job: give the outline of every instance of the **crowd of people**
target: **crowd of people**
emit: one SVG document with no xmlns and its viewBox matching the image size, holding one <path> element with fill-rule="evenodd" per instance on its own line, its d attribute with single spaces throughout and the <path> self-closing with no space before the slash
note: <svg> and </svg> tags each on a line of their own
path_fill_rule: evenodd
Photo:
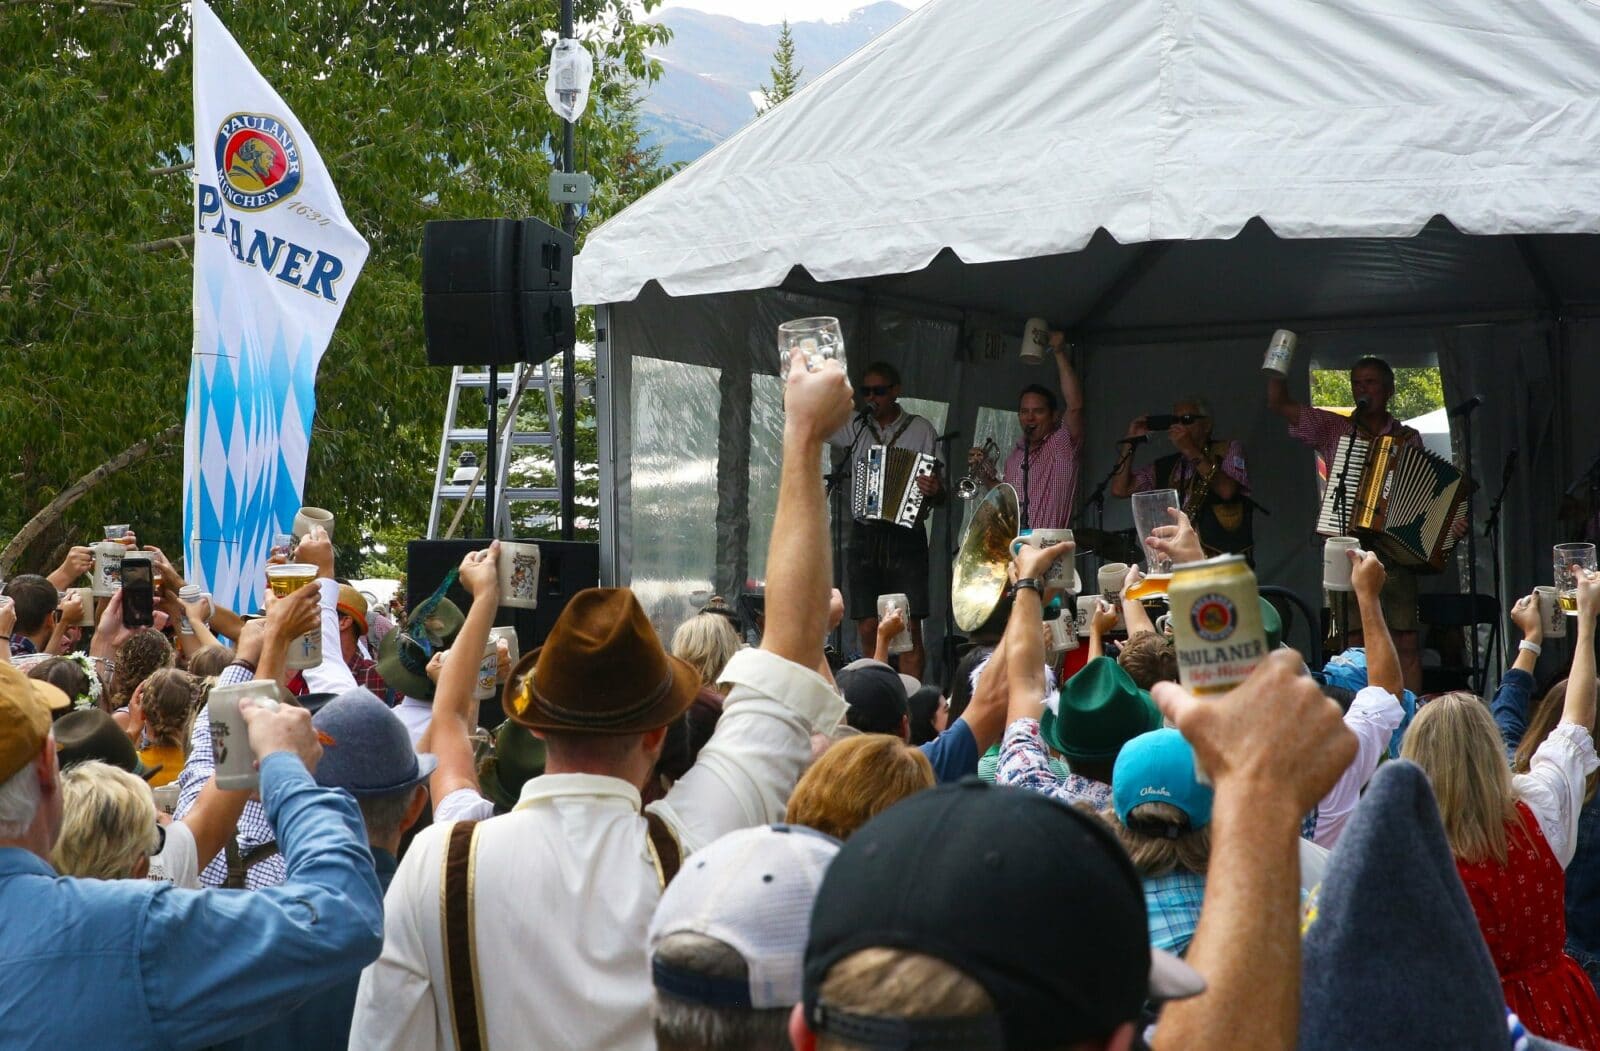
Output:
<svg viewBox="0 0 1600 1051">
<path fill-rule="evenodd" d="M 467 554 L 454 574 L 471 601 L 463 609 L 437 593 L 394 623 L 340 580 L 328 536 L 313 528 L 294 553 L 318 578 L 249 618 L 180 597 L 182 569 L 152 548 L 162 578 L 155 627 L 126 629 L 120 592 L 99 603 L 87 634 L 74 585 L 91 568 L 84 548 L 47 574 L 14 576 L 0 605 L 0 866 L 0 1046 L 195 1048 L 884 1049 L 1600 1048 L 1600 808 L 1594 804 L 1598 575 L 1579 573 L 1571 672 L 1534 702 L 1542 619 L 1531 597 L 1508 611 L 1525 638 L 1495 697 L 1413 695 L 1386 615 L 1389 570 L 1374 555 L 1351 555 L 1354 602 L 1364 643 L 1313 669 L 1280 639 L 1247 682 L 1200 700 L 1179 686 L 1172 644 L 1134 597 L 1093 617 L 1089 662 L 1068 677 L 1046 663 L 1044 578 L 1072 543 L 1018 549 L 1003 632 L 968 656 L 950 697 L 920 681 L 920 652 L 891 668 L 885 643 L 905 625 L 859 607 L 863 659 L 833 662 L 824 643 L 846 612 L 833 582 L 821 458 L 849 427 L 853 391 L 835 362 L 810 370 L 797 354 L 787 373 L 782 466 L 759 645 L 745 646 L 730 611 L 713 604 L 663 642 L 629 589 L 590 589 L 573 596 L 539 647 L 497 663 L 501 724 L 480 729 L 479 681 L 499 606 L 498 544 Z M 1246 490 L 1242 464 L 1205 430 L 1183 436 L 1223 505 Z M 1063 358 L 1059 445 L 1018 454 L 1069 457 L 1082 439 L 1081 394 Z M 239 705 L 248 739 L 214 736 L 207 706 L 217 688 L 261 682 Z M 226 751 L 248 746 L 260 780 L 254 789 L 218 785 Z M 1177 558 L 1201 557 L 1208 529 L 1180 514 L 1165 543 Z M 291 642 L 320 631 L 321 663 L 291 670 Z M 891 406 L 899 377 L 879 372 L 868 395 Z M 1040 514 L 1063 497 L 1044 487 L 1027 498 Z M 1030 391 L 1039 412 L 1060 419 L 1051 391 Z M 1311 411 L 1283 407 L 1302 430 Z"/>
</svg>

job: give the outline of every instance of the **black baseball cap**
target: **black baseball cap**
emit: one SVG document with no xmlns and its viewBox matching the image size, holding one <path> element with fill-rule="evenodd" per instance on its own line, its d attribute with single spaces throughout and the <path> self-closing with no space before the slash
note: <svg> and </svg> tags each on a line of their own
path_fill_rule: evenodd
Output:
<svg viewBox="0 0 1600 1051">
<path fill-rule="evenodd" d="M 1137 1020 L 1143 1002 L 1195 996 L 1205 988 L 1199 975 L 1175 956 L 1150 949 L 1142 884 L 1126 853 L 1103 822 L 1035 791 L 989 786 L 972 778 L 911 796 L 873 818 L 852 835 L 831 864 L 815 900 L 805 961 L 803 1003 L 811 1029 L 869 1048 L 1031 1051 L 1105 1037 L 1123 1023 Z M 819 1003 L 819 989 L 831 966 L 859 951 L 876 947 L 901 949 L 939 958 L 980 983 L 997 1006 L 996 1014 L 956 1019 L 872 1016 Z"/>
<path fill-rule="evenodd" d="M 836 680 L 848 706 L 846 721 L 849 726 L 866 733 L 899 734 L 902 720 L 909 714 L 906 689 L 899 676 L 890 666 L 869 658 L 862 658 L 852 662 L 839 672 Z"/>
</svg>

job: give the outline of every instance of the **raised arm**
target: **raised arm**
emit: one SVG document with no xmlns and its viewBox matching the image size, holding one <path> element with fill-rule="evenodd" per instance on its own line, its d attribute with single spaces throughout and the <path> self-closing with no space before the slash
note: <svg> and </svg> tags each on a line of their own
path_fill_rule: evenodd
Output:
<svg viewBox="0 0 1600 1051">
<path fill-rule="evenodd" d="M 797 351 L 791 354 L 785 393 L 785 417 L 783 455 L 778 502 L 769 546 L 766 627 L 761 648 L 809 669 L 822 663 L 832 574 L 824 489 L 818 469 L 826 440 L 851 416 L 851 393 L 843 368 L 827 360 L 814 373 L 807 370 L 804 357 Z"/>
<path fill-rule="evenodd" d="M 1085 433 L 1084 397 L 1080 380 L 1070 362 L 1064 332 L 1052 331 L 1049 336 L 1049 342 L 1055 357 L 1063 400 L 1063 413 L 1062 422 L 1074 439 L 1082 440 Z"/>
<path fill-rule="evenodd" d="M 1144 578 L 1139 566 L 1131 566 L 1125 578 L 1120 598 L 1120 602 L 1125 630 L 1129 638 L 1142 631 L 1156 632 L 1155 626 L 1142 602 L 1138 599 L 1128 597 L 1128 591 Z"/>
<path fill-rule="evenodd" d="M 1042 625 L 1042 579 L 1057 559 L 1071 556 L 1076 544 L 1069 541 L 1043 548 L 1023 545 L 1014 560 L 1018 584 L 1002 645 L 1007 648 L 1008 665 L 1006 669 L 1009 694 L 1007 725 L 1019 718 L 1036 717 L 1046 687 Z"/>
<path fill-rule="evenodd" d="M 1292 426 L 1298 424 L 1303 406 L 1290 395 L 1286 379 L 1274 372 L 1267 373 L 1267 405 L 1269 410 L 1283 418 Z"/>
<path fill-rule="evenodd" d="M 47 577 L 58 591 L 65 591 L 77 584 L 79 580 L 93 569 L 93 552 L 91 548 L 79 545 L 71 547 L 60 565 L 49 573 Z"/>
<path fill-rule="evenodd" d="M 451 793 L 463 789 L 480 790 L 470 735 L 477 722 L 478 705 L 474 691 L 480 662 L 473 656 L 483 654 L 499 603 L 498 546 L 497 540 L 484 550 L 468 553 L 462 560 L 458 578 L 473 600 L 452 649 L 455 659 L 445 661 L 436 688 L 430 724 L 422 748 L 436 756 L 438 765 L 428 784 L 435 808 Z"/>
<path fill-rule="evenodd" d="M 1574 570 L 1582 574 L 1577 584 L 1578 613 L 1574 660 L 1569 675 L 1561 721 L 1585 726 L 1593 733 L 1595 727 L 1596 693 L 1595 631 L 1596 616 L 1600 614 L 1600 574 L 1585 570 Z"/>
<path fill-rule="evenodd" d="M 1186 960 L 1207 980 L 1202 995 L 1166 1005 L 1155 1034 L 1154 1051 L 1219 1051 L 1236 1048 L 1294 1048 L 1297 1038 L 1301 967 L 1298 841 L 1301 818 L 1330 788 L 1356 755 L 1356 738 L 1342 723 L 1339 708 L 1308 678 L 1299 675 L 1300 658 L 1281 652 L 1269 655 L 1244 684 L 1220 698 L 1196 699 L 1176 683 L 1160 682 L 1151 692 L 1162 710 L 1192 744 L 1198 761 L 1216 785 L 1205 900 Z"/>
<path fill-rule="evenodd" d="M 1352 563 L 1352 581 L 1360 613 L 1367 660 L 1369 685 L 1381 687 L 1398 699 L 1403 695 L 1404 687 L 1398 654 L 1384 617 L 1381 601 L 1381 592 L 1386 579 L 1386 571 L 1375 553 L 1350 551 L 1348 555 Z"/>
<path fill-rule="evenodd" d="M 1114 629 L 1118 619 L 1116 608 L 1102 598 L 1097 597 L 1094 612 L 1091 616 L 1087 660 L 1092 661 L 1104 654 L 1104 635 Z"/>
</svg>

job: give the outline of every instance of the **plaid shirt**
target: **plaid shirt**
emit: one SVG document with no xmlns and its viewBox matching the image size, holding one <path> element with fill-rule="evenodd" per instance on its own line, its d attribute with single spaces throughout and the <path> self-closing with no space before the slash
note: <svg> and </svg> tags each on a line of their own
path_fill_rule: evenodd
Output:
<svg viewBox="0 0 1600 1051">
<path fill-rule="evenodd" d="M 1005 462 L 1003 480 L 1015 487 L 1020 501 L 1026 496 L 1028 504 L 1027 525 L 1032 528 L 1066 528 L 1070 526 L 1074 507 L 1082 445 L 1082 437 L 1075 437 L 1063 422 L 1034 446 L 1030 453 L 1025 488 L 1023 470 L 1025 437 L 1018 439 Z"/>
<path fill-rule="evenodd" d="M 35 643 L 28 637 L 20 633 L 10 635 L 10 652 L 12 656 L 32 655 L 39 652 Z"/>
<path fill-rule="evenodd" d="M 358 651 L 349 665 L 349 669 L 357 684 L 369 690 L 379 699 L 392 706 L 386 682 L 377 671 L 375 660 L 365 657 Z M 289 681 L 286 688 L 297 696 L 302 696 L 310 692 L 303 673 L 297 672 Z"/>
<path fill-rule="evenodd" d="M 1000 758 L 995 778 L 995 784 L 1024 788 L 1045 794 L 1069 804 L 1086 803 L 1098 812 L 1112 805 L 1111 785 L 1068 772 L 1064 778 L 1052 768 L 1049 756 L 1042 739 L 1038 719 L 1023 718 L 1015 721 L 1007 729 L 1001 747 Z"/>
<path fill-rule="evenodd" d="M 215 766 L 208 719 L 196 718 L 191 735 L 191 751 L 178 781 L 179 799 L 174 816 L 181 819 L 192 809 L 204 786 L 212 777 Z M 275 833 L 267 819 L 262 804 L 253 798 L 246 804 L 237 826 L 237 845 L 241 854 L 263 844 L 275 841 Z M 246 875 L 246 889 L 258 889 L 282 884 L 286 878 L 286 861 L 280 852 L 251 865 Z M 225 855 L 220 853 L 213 859 L 198 859 L 205 865 L 198 879 L 203 887 L 221 887 L 228 876 Z M 230 665 L 218 678 L 218 684 L 229 685 L 248 681 L 254 676 L 240 665 Z"/>
<path fill-rule="evenodd" d="M 1289 428 L 1290 436 L 1315 449 L 1325 465 L 1334 464 L 1339 440 L 1351 433 L 1352 419 L 1317 407 L 1302 406 L 1298 421 Z M 1401 438 L 1402 444 L 1415 447 L 1423 446 L 1420 435 L 1391 416 L 1376 436 L 1391 436 Z M 1362 431 L 1362 437 L 1373 437 Z"/>
<path fill-rule="evenodd" d="M 1231 439 L 1218 465 L 1222 473 L 1234 479 L 1244 491 L 1249 491 L 1249 480 L 1241 442 Z M 1182 493 L 1187 494 L 1197 471 L 1191 462 L 1180 456 L 1171 473 L 1168 484 Z M 1137 493 L 1151 491 L 1157 488 L 1155 465 L 1151 463 L 1136 469 L 1132 475 L 1132 492 Z"/>
<path fill-rule="evenodd" d="M 1186 953 L 1200 916 L 1206 880 L 1206 876 L 1183 870 L 1175 870 L 1162 876 L 1143 878 L 1143 886 L 1147 911 L 1149 939 L 1152 947 L 1179 955 Z"/>
</svg>

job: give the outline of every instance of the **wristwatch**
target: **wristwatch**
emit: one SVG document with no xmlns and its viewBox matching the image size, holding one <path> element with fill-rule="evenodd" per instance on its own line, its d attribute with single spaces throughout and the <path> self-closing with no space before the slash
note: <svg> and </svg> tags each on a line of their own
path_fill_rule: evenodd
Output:
<svg viewBox="0 0 1600 1051">
<path fill-rule="evenodd" d="M 1022 578 L 1017 580 L 1014 586 L 1014 592 L 1019 592 L 1025 589 L 1031 589 L 1040 594 L 1042 602 L 1042 589 L 1038 578 Z"/>
</svg>

